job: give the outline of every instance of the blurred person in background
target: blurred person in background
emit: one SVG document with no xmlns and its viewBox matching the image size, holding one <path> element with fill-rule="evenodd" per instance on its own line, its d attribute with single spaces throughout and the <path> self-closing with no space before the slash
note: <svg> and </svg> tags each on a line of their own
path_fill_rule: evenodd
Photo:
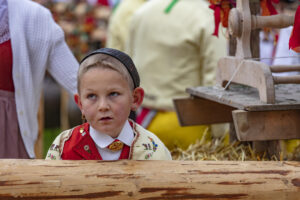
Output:
<svg viewBox="0 0 300 200">
<path fill-rule="evenodd" d="M 38 133 L 38 124 L 37 115 L 44 78 L 46 70 L 65 88 L 72 94 L 76 93 L 78 63 L 65 42 L 63 31 L 54 21 L 49 10 L 37 3 L 27 0 L 0 0 L 0 77 L 0 158 L 35 158 L 34 148 Z"/>
<path fill-rule="evenodd" d="M 280 29 L 276 29 L 264 28 L 260 33 L 260 53 L 261 61 L 269 65 L 296 65 L 300 63 L 299 53 L 294 52 L 293 50 L 289 49 L 289 40 L 294 26 L 290 26 L 285 28 Z M 300 3 L 300 1 L 296 0 L 281 0 L 276 4 L 274 4 L 276 11 L 280 14 L 285 14 L 290 16 L 294 16 L 296 10 Z M 290 75 L 294 75 L 299 73 L 297 72 L 285 72 L 281 73 L 273 73 L 277 76 Z M 273 13 L 276 14 L 278 13 Z"/>
<path fill-rule="evenodd" d="M 215 82 L 215 72 L 219 58 L 225 56 L 227 52 L 226 38 L 220 34 L 219 38 L 212 35 L 214 31 L 214 16 L 213 12 L 209 7 L 208 2 L 203 0 L 150 0 L 134 13 L 131 20 L 128 45 L 125 51 L 133 58 L 141 77 L 141 84 L 145 91 L 145 96 L 142 109 L 137 112 L 137 117 L 136 121 L 149 130 L 155 133 L 166 145 L 170 150 L 177 146 L 184 149 L 202 137 L 206 133 L 216 132 L 217 128 L 211 129 L 211 126 L 199 126 L 181 127 L 178 122 L 173 103 L 173 99 L 179 97 L 187 97 L 186 88 L 191 87 L 213 85 Z M 224 133 L 226 129 L 222 124 L 220 132 Z"/>
<path fill-rule="evenodd" d="M 132 16 L 137 9 L 144 4 L 147 0 L 122 0 L 112 14 L 110 18 L 107 37 L 106 46 L 106 47 L 113 48 L 117 49 L 121 51 L 125 51 L 125 46 L 128 39 L 129 30 L 130 22 Z"/>
<path fill-rule="evenodd" d="M 290 27 L 283 28 L 279 30 L 279 34 L 278 39 L 275 50 L 274 59 L 272 63 L 274 65 L 299 65 L 300 63 L 300 53 L 298 53 L 289 48 L 289 41 L 293 28 L 293 26 L 288 26 Z M 294 16 L 297 8 L 300 4 L 299 0 L 281 0 L 279 6 L 280 13 L 282 13 L 287 15 Z M 285 72 L 281 73 L 274 73 L 274 75 L 284 76 L 287 75 L 296 75 L 300 73 L 298 72 Z"/>
</svg>

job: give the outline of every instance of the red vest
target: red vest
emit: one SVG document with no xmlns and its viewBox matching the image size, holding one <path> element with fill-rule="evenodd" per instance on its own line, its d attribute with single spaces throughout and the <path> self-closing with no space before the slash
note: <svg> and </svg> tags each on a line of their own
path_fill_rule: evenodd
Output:
<svg viewBox="0 0 300 200">
<path fill-rule="evenodd" d="M 73 129 L 71 137 L 64 143 L 64 146 L 63 151 L 61 157 L 64 160 L 102 160 L 102 158 L 98 151 L 96 145 L 91 137 L 89 133 L 89 123 L 85 123 L 79 126 L 78 126 Z M 124 145 L 119 159 L 128 159 L 129 157 L 130 147 L 126 145 Z"/>
<path fill-rule="evenodd" d="M 11 41 L 9 40 L 1 44 L 0 45 L 0 85 L 0 89 L 3 90 L 14 92 L 14 87 L 12 73 L 12 54 Z"/>
</svg>

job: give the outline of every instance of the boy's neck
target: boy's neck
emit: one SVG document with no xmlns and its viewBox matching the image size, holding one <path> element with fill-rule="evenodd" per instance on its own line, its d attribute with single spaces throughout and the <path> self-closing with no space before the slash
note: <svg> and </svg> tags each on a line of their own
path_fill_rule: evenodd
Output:
<svg viewBox="0 0 300 200">
<path fill-rule="evenodd" d="M 113 140 L 117 138 L 124 143 L 129 146 L 130 146 L 134 138 L 133 127 L 132 129 L 132 124 L 129 123 L 129 121 L 126 121 L 121 131 L 116 138 L 114 138 L 109 135 L 98 131 L 91 126 L 90 127 L 90 135 L 96 144 L 102 148 L 107 146 L 107 142 L 109 144 L 114 141 Z"/>
</svg>

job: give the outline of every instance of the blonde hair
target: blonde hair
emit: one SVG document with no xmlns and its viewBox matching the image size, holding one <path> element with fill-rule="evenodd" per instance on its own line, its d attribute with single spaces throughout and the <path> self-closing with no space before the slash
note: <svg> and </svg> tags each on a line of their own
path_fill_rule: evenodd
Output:
<svg viewBox="0 0 300 200">
<path fill-rule="evenodd" d="M 134 84 L 132 79 L 128 71 L 124 65 L 117 59 L 109 55 L 105 54 L 95 54 L 90 56 L 81 63 L 79 67 L 77 79 L 77 88 L 79 93 L 80 91 L 80 85 L 81 79 L 84 73 L 86 73 L 89 69 L 94 68 L 104 68 L 113 70 L 119 72 L 127 81 L 129 85 L 130 89 L 134 90 Z"/>
</svg>

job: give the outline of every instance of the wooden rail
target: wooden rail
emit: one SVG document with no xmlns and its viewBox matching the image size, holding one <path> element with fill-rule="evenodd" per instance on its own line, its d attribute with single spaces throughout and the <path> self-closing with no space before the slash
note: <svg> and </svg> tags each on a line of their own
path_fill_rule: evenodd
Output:
<svg viewBox="0 0 300 200">
<path fill-rule="evenodd" d="M 15 198 L 30 199 L 139 199 L 147 200 L 164 199 L 249 199 L 263 200 L 268 199 L 276 200 L 289 199 L 293 200 L 299 199 L 300 193 L 300 162 L 260 162 L 252 161 L 248 162 L 222 161 L 106 161 L 58 161 L 1 159 L 0 164 L 0 199 L 10 200 Z"/>
<path fill-rule="evenodd" d="M 272 65 L 274 66 L 270 66 L 271 73 L 272 72 L 287 72 L 298 71 L 299 73 L 300 69 L 300 65 Z"/>
<path fill-rule="evenodd" d="M 273 76 L 274 83 L 277 84 L 300 84 L 300 75 L 295 75 L 291 76 Z"/>
</svg>

